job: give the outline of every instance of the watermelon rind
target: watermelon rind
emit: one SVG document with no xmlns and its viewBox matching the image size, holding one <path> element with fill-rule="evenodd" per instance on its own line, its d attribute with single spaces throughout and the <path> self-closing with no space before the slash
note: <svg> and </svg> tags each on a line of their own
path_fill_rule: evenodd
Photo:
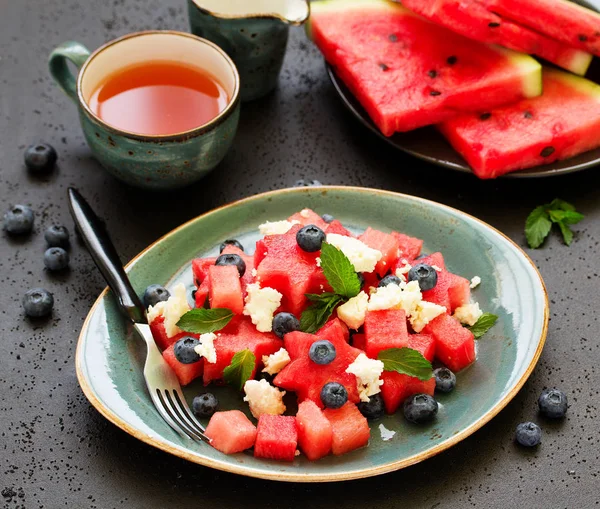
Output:
<svg viewBox="0 0 600 509">
<path fill-rule="evenodd" d="M 543 91 L 542 74 L 542 65 L 529 55 L 528 55 L 495 45 L 491 46 L 498 51 L 506 55 L 514 65 L 520 68 L 523 72 L 523 94 L 525 98 L 532 98 L 541 95 Z"/>
</svg>

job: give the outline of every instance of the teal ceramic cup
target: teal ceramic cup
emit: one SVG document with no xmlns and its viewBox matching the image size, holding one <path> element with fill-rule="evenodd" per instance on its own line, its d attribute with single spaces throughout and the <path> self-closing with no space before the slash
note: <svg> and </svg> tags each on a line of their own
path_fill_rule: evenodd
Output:
<svg viewBox="0 0 600 509">
<path fill-rule="evenodd" d="M 248 101 L 264 96 L 276 87 L 286 49 L 290 25 L 299 25 L 305 22 L 310 12 L 308 0 L 188 0 L 188 8 L 191 31 L 196 35 L 214 42 L 226 51 L 236 64 L 241 78 L 241 100 Z"/>
<path fill-rule="evenodd" d="M 50 72 L 54 79 L 78 107 L 81 125 L 88 144 L 93 154 L 104 167 L 117 178 L 133 186 L 151 189 L 172 189 L 184 186 L 198 180 L 208 173 L 222 160 L 232 143 L 238 124 L 240 104 L 240 81 L 235 65 L 227 54 L 214 43 L 187 33 L 168 31 L 148 31 L 130 34 L 110 42 L 91 53 L 78 42 L 65 42 L 51 53 L 49 61 Z M 228 101 L 224 109 L 213 119 L 188 131 L 166 135 L 151 135 L 129 132 L 104 122 L 89 106 L 93 94 L 106 78 L 119 71 L 133 66 L 158 61 L 178 62 L 201 69 L 219 82 L 227 93 Z M 77 76 L 73 75 L 67 66 L 69 61 L 79 69 Z"/>
</svg>

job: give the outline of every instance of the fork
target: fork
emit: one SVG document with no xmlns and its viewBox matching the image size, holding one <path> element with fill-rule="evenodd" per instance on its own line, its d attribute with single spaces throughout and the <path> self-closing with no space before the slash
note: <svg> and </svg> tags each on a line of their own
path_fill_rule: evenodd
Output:
<svg viewBox="0 0 600 509">
<path fill-rule="evenodd" d="M 187 403 L 176 375 L 164 359 L 154 341 L 146 316 L 145 310 L 138 296 L 135 292 L 127 276 L 114 246 L 104 226 L 87 202 L 75 188 L 69 187 L 68 194 L 70 211 L 76 226 L 96 265 L 99 269 L 116 299 L 119 309 L 132 323 L 134 328 L 146 343 L 147 353 L 143 373 L 150 396 L 156 408 L 165 421 L 183 438 L 210 443 L 211 439 L 205 435 L 205 428 L 197 421 Z"/>
</svg>

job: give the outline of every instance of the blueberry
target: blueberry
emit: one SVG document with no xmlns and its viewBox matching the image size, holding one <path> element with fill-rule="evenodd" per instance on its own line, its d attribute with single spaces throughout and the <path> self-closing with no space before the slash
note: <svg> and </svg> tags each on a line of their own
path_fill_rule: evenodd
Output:
<svg viewBox="0 0 600 509">
<path fill-rule="evenodd" d="M 165 288 L 158 284 L 152 284 L 147 287 L 144 293 L 143 298 L 144 306 L 147 308 L 151 306 L 155 306 L 159 302 L 168 300 L 170 296 L 170 292 Z"/>
<path fill-rule="evenodd" d="M 191 364 L 199 361 L 201 357 L 195 352 L 194 348 L 200 344 L 199 340 L 193 337 L 188 336 L 180 339 L 175 343 L 173 352 L 176 358 L 180 363 L 185 364 Z"/>
<path fill-rule="evenodd" d="M 394 275 L 388 275 L 381 279 L 382 280 L 378 283 L 378 287 L 383 287 L 387 286 L 391 284 L 400 285 L 401 281 L 402 282 L 400 278 Z"/>
<path fill-rule="evenodd" d="M 565 416 L 567 409 L 567 398 L 564 392 L 555 388 L 543 390 L 538 400 L 539 410 L 544 416 L 551 418 L 562 418 Z"/>
<path fill-rule="evenodd" d="M 283 339 L 284 335 L 290 332 L 296 331 L 300 329 L 300 323 L 298 319 L 293 314 L 286 312 L 280 312 L 274 316 L 272 324 L 272 328 L 274 333 L 279 337 Z"/>
<path fill-rule="evenodd" d="M 13 205 L 4 215 L 3 227 L 8 233 L 17 235 L 30 233 L 33 227 L 34 217 L 33 211 L 28 207 L 24 205 Z"/>
<path fill-rule="evenodd" d="M 26 150 L 24 156 L 25 166 L 31 171 L 35 173 L 46 173 L 51 171 L 54 167 L 57 160 L 57 154 L 55 149 L 47 143 L 37 143 L 29 146 Z"/>
<path fill-rule="evenodd" d="M 431 266 L 427 264 L 417 264 L 410 269 L 408 273 L 408 281 L 418 281 L 421 291 L 430 290 L 436 286 L 437 282 L 437 271 Z"/>
<path fill-rule="evenodd" d="M 294 187 L 304 187 L 321 186 L 323 185 L 320 181 L 316 180 L 299 179 L 295 182 Z"/>
<path fill-rule="evenodd" d="M 218 405 L 218 401 L 216 397 L 211 393 L 205 393 L 201 395 L 193 398 L 192 405 L 193 413 L 200 417 L 208 418 L 212 416 L 217 409 Z"/>
<path fill-rule="evenodd" d="M 320 395 L 321 401 L 326 408 L 336 409 L 341 407 L 348 401 L 348 396 L 346 388 L 338 382 L 329 382 L 323 386 Z"/>
<path fill-rule="evenodd" d="M 22 300 L 23 307 L 27 316 L 36 318 L 45 316 L 51 313 L 53 307 L 54 301 L 52 294 L 43 288 L 35 288 L 27 291 Z"/>
<path fill-rule="evenodd" d="M 309 358 L 314 362 L 321 365 L 330 364 L 336 357 L 336 350 L 334 345 L 330 341 L 326 340 L 319 340 L 314 342 L 311 346 L 309 350 Z"/>
<path fill-rule="evenodd" d="M 66 248 L 69 244 L 69 233 L 66 227 L 59 225 L 52 225 L 46 229 L 44 233 L 44 237 L 49 247 L 61 247 Z"/>
<path fill-rule="evenodd" d="M 334 216 L 333 216 L 329 214 L 324 214 L 320 217 L 324 220 L 323 221 L 329 224 L 330 223 L 335 219 Z"/>
<path fill-rule="evenodd" d="M 220 245 L 219 252 L 222 253 L 226 246 L 231 245 L 236 247 L 242 251 L 244 251 L 244 247 L 243 246 L 238 240 L 234 239 L 228 239 L 221 243 Z"/>
<path fill-rule="evenodd" d="M 356 405 L 359 410 L 367 419 L 372 420 L 377 419 L 383 416 L 385 411 L 383 398 L 380 392 L 376 394 L 371 396 L 370 396 L 368 402 L 361 402 Z"/>
<path fill-rule="evenodd" d="M 433 374 L 435 378 L 436 386 L 436 390 L 445 393 L 451 392 L 455 388 L 456 384 L 456 377 L 454 373 L 449 369 L 445 367 L 441 367 L 434 370 Z"/>
<path fill-rule="evenodd" d="M 311 224 L 303 227 L 296 234 L 296 239 L 298 244 L 301 249 L 307 252 L 314 252 L 320 250 L 323 242 L 325 241 L 325 233 L 321 229 L 316 226 Z"/>
<path fill-rule="evenodd" d="M 69 264 L 69 256 L 67 252 L 63 248 L 59 247 L 51 247 L 45 251 L 44 256 L 44 264 L 48 270 L 53 271 L 58 271 L 63 270 L 67 268 Z"/>
<path fill-rule="evenodd" d="M 239 255 L 235 254 L 221 254 L 216 260 L 215 265 L 220 266 L 226 266 L 231 265 L 236 266 L 240 277 L 242 277 L 246 270 L 246 265 L 243 259 Z"/>
<path fill-rule="evenodd" d="M 516 429 L 515 440 L 521 445 L 527 447 L 533 447 L 538 445 L 541 441 L 541 434 L 542 436 L 541 428 L 536 424 L 532 422 L 523 422 L 518 425 Z"/>
<path fill-rule="evenodd" d="M 430 256 L 426 253 L 423 253 L 419 255 L 416 259 L 417 260 L 419 260 L 428 257 L 426 256 Z"/>
<path fill-rule="evenodd" d="M 408 421 L 419 424 L 431 421 L 437 413 L 438 409 L 438 403 L 434 398 L 426 394 L 417 394 L 408 398 L 404 403 L 403 408 L 404 416 Z"/>
</svg>

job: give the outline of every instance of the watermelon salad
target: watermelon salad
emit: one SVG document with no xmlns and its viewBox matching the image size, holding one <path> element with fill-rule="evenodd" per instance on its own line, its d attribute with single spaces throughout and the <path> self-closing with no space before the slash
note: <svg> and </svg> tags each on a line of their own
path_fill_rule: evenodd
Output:
<svg viewBox="0 0 600 509">
<path fill-rule="evenodd" d="M 240 405 L 248 405 L 246 414 L 238 408 L 219 408 L 216 398 L 209 392 L 194 400 L 193 408 L 201 417 L 210 418 L 205 431 L 213 447 L 228 455 L 252 448 L 255 457 L 293 462 L 299 453 L 314 461 L 330 454 L 339 455 L 367 445 L 371 434 L 370 422 L 401 409 L 406 419 L 416 424 L 434 419 L 438 408 L 433 392 L 452 390 L 456 379 L 454 374 L 470 365 L 476 358 L 475 341 L 493 315 L 484 314 L 477 303 L 471 301 L 471 290 L 482 281 L 476 276 L 470 280 L 450 272 L 440 251 L 427 255 L 421 252 L 423 240 L 394 231 L 387 233 L 369 227 L 358 237 L 328 214 L 321 216 L 307 208 L 284 220 L 264 223 L 258 228 L 263 236 L 251 250 L 234 240 L 224 240 L 218 257 L 197 258 L 191 262 L 195 289 L 191 306 L 183 283 L 168 291 L 157 285 L 150 286 L 143 299 L 149 304 L 147 316 L 154 338 L 183 386 L 200 377 L 205 386 L 227 384 L 240 393 Z"/>
<path fill-rule="evenodd" d="M 434 124 L 465 159 L 479 178 L 494 178 L 503 174 L 571 157 L 600 146 L 597 127 L 600 122 L 598 86 L 584 77 L 595 54 L 600 56 L 600 14 L 565 0 L 402 0 L 402 4 L 386 0 L 326 0 L 312 3 L 307 34 L 385 136 Z M 537 61 L 532 55 L 566 70 L 560 73 Z M 528 110 L 527 122 L 517 121 L 514 114 Z M 473 117 L 485 121 L 493 115 L 494 121 L 474 126 Z"/>
</svg>

